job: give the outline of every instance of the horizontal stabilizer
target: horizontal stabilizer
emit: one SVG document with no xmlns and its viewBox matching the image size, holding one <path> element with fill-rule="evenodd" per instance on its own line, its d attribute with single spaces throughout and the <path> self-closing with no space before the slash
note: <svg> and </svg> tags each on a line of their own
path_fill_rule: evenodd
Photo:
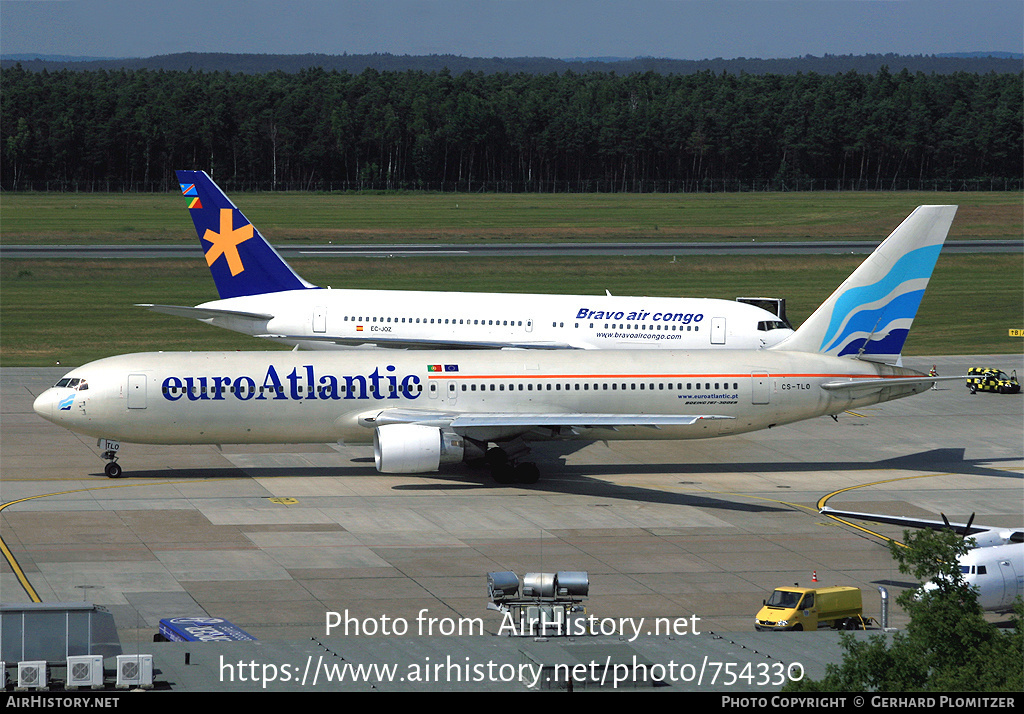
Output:
<svg viewBox="0 0 1024 714">
<path fill-rule="evenodd" d="M 175 316 L 185 317 L 203 320 L 221 317 L 234 317 L 255 320 L 271 320 L 275 316 L 270 314 L 221 309 L 155 304 L 137 304 L 136 306 L 145 308 L 152 311 Z"/>
<path fill-rule="evenodd" d="M 896 386 L 929 385 L 939 381 L 965 380 L 967 376 L 947 376 L 943 377 L 931 376 L 922 376 L 918 377 L 893 377 L 874 379 L 854 379 L 824 383 L 820 388 L 830 391 L 870 392 Z"/>
</svg>

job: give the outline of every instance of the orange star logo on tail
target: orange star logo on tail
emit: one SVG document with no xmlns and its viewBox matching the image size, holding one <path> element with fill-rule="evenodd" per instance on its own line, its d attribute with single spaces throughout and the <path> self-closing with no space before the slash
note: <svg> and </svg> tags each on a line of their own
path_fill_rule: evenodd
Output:
<svg viewBox="0 0 1024 714">
<path fill-rule="evenodd" d="M 244 271 L 244 267 L 238 251 L 239 244 L 253 237 L 254 233 L 253 226 L 249 223 L 237 229 L 233 229 L 232 210 L 225 208 L 220 210 L 220 232 L 215 232 L 207 228 L 202 240 L 212 243 L 205 255 L 209 267 L 222 255 L 226 258 L 232 277 Z"/>
</svg>

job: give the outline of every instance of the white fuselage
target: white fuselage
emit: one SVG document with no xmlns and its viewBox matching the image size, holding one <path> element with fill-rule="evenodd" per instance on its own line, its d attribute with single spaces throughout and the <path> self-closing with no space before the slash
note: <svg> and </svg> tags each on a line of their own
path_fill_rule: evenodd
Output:
<svg viewBox="0 0 1024 714">
<path fill-rule="evenodd" d="M 728 300 L 695 298 L 635 297 L 335 289 L 325 288 L 288 291 L 211 301 L 196 307 L 273 315 L 269 320 L 227 315 L 204 319 L 208 324 L 289 344 L 298 344 L 304 349 L 339 349 L 339 344 L 329 341 L 332 337 L 387 346 L 389 342 L 429 343 L 441 339 L 446 347 L 483 345 L 591 349 L 663 348 L 680 350 L 699 349 L 757 349 L 776 345 L 794 332 L 771 312 L 749 304 Z"/>
<path fill-rule="evenodd" d="M 909 370 L 845 358 L 771 351 L 710 351 L 630 350 L 549 351 L 524 350 L 464 351 L 351 350 L 328 352 L 248 352 L 144 353 L 105 358 L 72 370 L 61 382 L 38 397 L 33 407 L 41 416 L 78 433 L 129 442 L 167 444 L 231 443 L 370 442 L 376 415 L 386 409 L 412 413 L 409 422 L 432 423 L 433 415 L 699 415 L 706 417 L 690 425 L 588 428 L 546 435 L 551 438 L 614 439 L 689 439 L 748 432 L 926 391 L 930 384 L 899 384 L 862 394 L 822 389 L 822 383 L 919 374 Z M 491 427 L 463 435 L 491 441 L 527 433 L 528 429 Z"/>
<path fill-rule="evenodd" d="M 1011 609 L 1015 600 L 1024 594 L 1024 542 L 1003 545 L 973 548 L 959 558 L 962 575 L 966 582 L 977 589 L 979 605 L 986 610 L 1006 611 Z"/>
</svg>

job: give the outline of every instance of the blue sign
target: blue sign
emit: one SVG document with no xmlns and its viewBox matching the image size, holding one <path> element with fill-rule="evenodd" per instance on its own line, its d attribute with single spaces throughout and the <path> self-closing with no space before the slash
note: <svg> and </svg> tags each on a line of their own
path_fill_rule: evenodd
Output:
<svg viewBox="0 0 1024 714">
<path fill-rule="evenodd" d="M 224 619 L 207 617 L 178 617 L 161 619 L 159 629 L 162 636 L 169 641 L 182 642 L 200 642 L 257 641 L 254 637 L 237 626 Z"/>
</svg>

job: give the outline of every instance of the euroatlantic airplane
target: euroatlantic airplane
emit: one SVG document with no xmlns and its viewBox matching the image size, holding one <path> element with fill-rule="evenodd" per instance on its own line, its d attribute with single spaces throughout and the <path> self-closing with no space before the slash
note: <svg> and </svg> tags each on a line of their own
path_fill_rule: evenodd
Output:
<svg viewBox="0 0 1024 714">
<path fill-rule="evenodd" d="M 530 440 L 692 439 L 750 432 L 927 391 L 938 379 L 895 365 L 954 216 L 956 206 L 920 206 L 789 338 L 772 348 L 751 350 L 448 350 L 355 350 L 324 352 L 217 352 L 132 354 L 102 359 L 73 370 L 35 400 L 34 409 L 41 416 L 71 430 L 101 439 L 109 477 L 122 474 L 116 461 L 120 441 L 157 444 L 203 444 L 324 442 L 373 443 L 377 469 L 384 473 L 435 472 L 443 464 L 484 459 L 500 482 L 535 482 L 539 469 L 526 459 Z"/>
<path fill-rule="evenodd" d="M 211 325 L 307 349 L 336 349 L 346 347 L 381 347 L 435 349 L 508 348 L 589 349 L 597 348 L 748 349 L 771 346 L 793 333 L 781 316 L 745 302 L 711 299 L 371 290 L 318 288 L 299 277 L 204 171 L 176 172 L 220 298 L 194 307 L 150 304 L 139 305 L 161 313 L 194 318 Z"/>
<path fill-rule="evenodd" d="M 966 523 L 950 523 L 945 517 L 940 521 L 838 510 L 826 507 L 821 509 L 821 513 L 837 519 L 856 519 L 903 526 L 909 528 L 929 528 L 935 530 L 952 530 L 971 540 L 973 547 L 959 558 L 960 569 L 966 583 L 977 589 L 979 606 L 986 610 L 1003 612 L 1011 610 L 1016 599 L 1024 594 L 1024 529 L 973 525 L 973 517 Z"/>
</svg>

